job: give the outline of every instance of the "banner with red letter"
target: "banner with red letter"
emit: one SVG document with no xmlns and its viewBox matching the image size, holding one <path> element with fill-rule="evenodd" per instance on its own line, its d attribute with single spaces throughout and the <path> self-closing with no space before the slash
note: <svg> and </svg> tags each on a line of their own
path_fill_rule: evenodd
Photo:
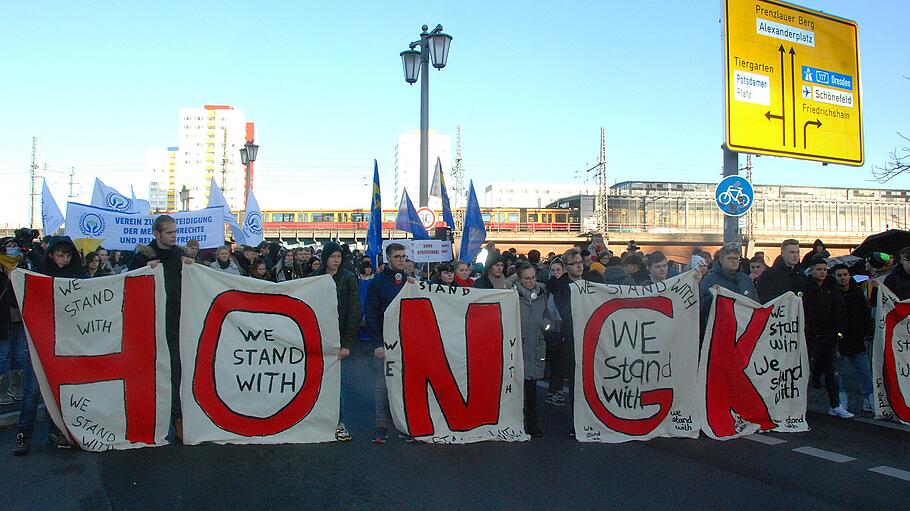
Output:
<svg viewBox="0 0 910 511">
<path fill-rule="evenodd" d="M 170 362 L 165 336 L 163 267 L 145 268 L 124 274 L 85 280 L 54 278 L 22 270 L 13 271 L 12 282 L 25 324 L 33 366 L 49 415 L 58 427 L 80 448 L 92 451 L 134 448 L 166 444 L 171 405 Z"/>
<path fill-rule="evenodd" d="M 517 293 L 513 290 L 487 290 L 446 286 L 420 282 L 406 284 L 386 311 L 384 320 L 385 370 L 391 412 L 397 428 L 423 442 L 454 444 L 492 440 L 523 441 L 528 439 L 523 423 L 523 367 Z"/>
<path fill-rule="evenodd" d="M 575 350 L 574 424 L 576 439 L 583 442 L 603 442 L 614 443 L 663 437 L 697 437 L 700 429 L 700 408 L 696 386 L 699 320 L 698 286 L 692 271 L 661 282 L 646 286 L 602 285 L 580 280 L 570 284 Z"/>
<path fill-rule="evenodd" d="M 804 330 L 804 318 L 801 298 L 789 292 L 763 305 L 719 287 L 715 293 L 708 320 L 698 373 L 704 411 L 704 432 L 711 438 L 725 440 L 751 434 L 758 431 L 801 432 L 809 429 L 805 419 L 809 370 L 809 361 Z"/>
<path fill-rule="evenodd" d="M 872 360 L 874 391 L 874 409 L 876 419 L 894 419 L 910 426 L 910 318 L 910 300 L 901 301 L 888 289 L 883 285 L 879 285 L 878 290 Z"/>
<path fill-rule="evenodd" d="M 340 346 L 336 291 L 331 276 L 293 280 L 278 284 L 219 272 L 197 264 L 183 266 L 181 336 L 183 432 L 186 445 L 207 442 L 248 444 L 304 443 L 333 441 L 339 414 L 340 366 L 338 357 Z"/>
</svg>

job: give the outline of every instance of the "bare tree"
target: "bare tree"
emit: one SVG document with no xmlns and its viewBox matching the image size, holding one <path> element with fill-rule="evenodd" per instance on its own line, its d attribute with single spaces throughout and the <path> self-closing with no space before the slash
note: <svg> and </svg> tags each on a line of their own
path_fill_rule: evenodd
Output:
<svg viewBox="0 0 910 511">
<path fill-rule="evenodd" d="M 889 160 L 882 166 L 872 165 L 872 172 L 874 179 L 880 183 L 884 183 L 901 174 L 910 170 L 910 139 L 899 132 L 898 136 L 902 138 L 906 143 L 900 147 L 892 150 L 889 155 Z"/>
</svg>

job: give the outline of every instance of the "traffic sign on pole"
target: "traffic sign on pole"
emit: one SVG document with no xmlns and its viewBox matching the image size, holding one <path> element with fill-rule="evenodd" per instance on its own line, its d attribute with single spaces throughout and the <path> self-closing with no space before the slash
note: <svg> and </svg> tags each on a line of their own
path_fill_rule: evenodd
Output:
<svg viewBox="0 0 910 511">
<path fill-rule="evenodd" d="M 418 217 L 420 218 L 421 222 L 425 229 L 430 229 L 436 226 L 437 221 L 437 217 L 435 212 L 429 208 L 425 207 L 422 207 L 417 210 Z"/>
<path fill-rule="evenodd" d="M 715 191 L 715 201 L 720 210 L 727 216 L 736 217 L 740 217 L 746 214 L 752 206 L 754 199 L 754 192 L 751 183 L 746 179 L 736 175 L 725 177 L 718 185 Z"/>
<path fill-rule="evenodd" d="M 864 158 L 859 68 L 858 29 L 855 22 L 792 4 L 773 0 L 724 0 L 725 82 L 725 143 L 728 150 L 859 166 L 863 164 Z"/>
</svg>

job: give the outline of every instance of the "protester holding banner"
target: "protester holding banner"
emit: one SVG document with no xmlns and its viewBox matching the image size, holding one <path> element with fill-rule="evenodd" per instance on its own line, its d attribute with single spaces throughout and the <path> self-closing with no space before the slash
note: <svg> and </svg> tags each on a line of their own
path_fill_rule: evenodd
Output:
<svg viewBox="0 0 910 511">
<path fill-rule="evenodd" d="M 454 270 L 451 264 L 447 262 L 436 264 L 435 273 L 430 280 L 434 283 L 446 286 L 461 287 L 455 280 L 455 275 Z"/>
<path fill-rule="evenodd" d="M 838 344 L 841 357 L 838 369 L 840 396 L 840 405 L 846 409 L 848 404 L 843 378 L 844 361 L 848 360 L 861 379 L 862 409 L 866 411 L 873 411 L 873 403 L 872 399 L 873 387 L 870 363 L 865 344 L 865 340 L 872 330 L 872 320 L 869 306 L 862 291 L 850 274 L 849 268 L 843 264 L 837 264 L 831 270 L 845 306 L 845 328 L 843 332 L 844 337 Z"/>
<path fill-rule="evenodd" d="M 828 278 L 828 270 L 827 263 L 823 257 L 818 256 L 811 261 L 810 270 L 811 279 L 806 288 L 803 301 L 806 320 L 805 331 L 813 381 L 819 382 L 820 376 L 824 375 L 829 404 L 828 415 L 844 418 L 850 418 L 854 415 L 848 411 L 839 403 L 839 380 L 838 369 L 841 364 L 838 348 L 838 341 L 842 339 L 845 328 L 845 308 L 843 300 L 832 279 Z"/>
<path fill-rule="evenodd" d="M 893 270 L 884 280 L 884 284 L 897 296 L 899 300 L 905 300 L 910 298 L 910 247 L 906 247 L 901 250 L 899 254 L 899 264 L 895 265 Z"/>
<path fill-rule="evenodd" d="M 358 339 L 358 329 L 361 319 L 359 300 L 359 288 L 356 277 L 349 271 L 341 267 L 343 258 L 342 248 L 338 243 L 330 242 L 323 247 L 322 256 L 323 265 L 309 276 L 330 275 L 335 283 L 338 306 L 338 316 L 341 348 L 339 352 L 338 358 L 343 360 L 350 355 L 351 349 Z M 350 441 L 351 437 L 343 422 L 345 403 L 344 381 L 342 375 L 342 384 L 340 396 L 340 404 L 339 421 L 335 433 L 336 439 L 343 442 Z"/>
<path fill-rule="evenodd" d="M 210 267 L 218 271 L 235 275 L 241 275 L 241 270 L 231 254 L 230 249 L 226 246 L 220 246 L 216 252 L 216 260 L 210 264 Z"/>
<path fill-rule="evenodd" d="M 799 241 L 795 239 L 787 239 L 782 242 L 781 246 L 780 257 L 771 268 L 764 271 L 759 278 L 756 288 L 762 304 L 782 295 L 789 290 L 800 296 L 805 292 L 807 282 L 800 269 Z"/>
<path fill-rule="evenodd" d="M 712 288 L 718 286 L 757 301 L 759 300 L 750 277 L 739 271 L 741 249 L 739 245 L 735 243 L 723 245 L 719 255 L 719 259 L 715 262 L 707 276 L 703 277 L 700 284 L 700 317 L 701 331 L 703 334 L 713 299 Z"/>
<path fill-rule="evenodd" d="M 38 386 L 34 370 L 30 358 L 26 358 L 24 362 L 22 382 L 23 388 L 23 396 L 18 424 L 16 443 L 13 453 L 17 456 L 25 455 L 29 452 L 39 398 L 38 393 Z M 81 278 L 85 276 L 78 250 L 68 236 L 54 237 L 49 241 L 45 259 L 39 267 L 38 272 L 54 278 Z M 48 421 L 48 441 L 57 448 L 71 448 L 70 443 L 66 435 L 61 432 L 53 421 Z"/>
<path fill-rule="evenodd" d="M 571 302 L 571 285 L 576 282 L 582 280 L 584 269 L 581 253 L 576 247 L 566 251 L 561 259 L 567 271 L 551 286 L 555 302 L 561 321 L 561 329 L 564 337 L 567 341 L 562 345 L 565 349 L 561 351 L 558 363 L 558 371 L 566 377 L 569 383 L 569 394 L 567 400 L 571 403 L 574 398 L 574 385 L 575 381 L 573 371 L 575 362 L 574 337 Z M 569 408 L 570 420 L 575 416 L 571 406 Z M 550 390 L 554 392 L 562 392 L 562 387 Z"/>
<path fill-rule="evenodd" d="M 147 245 L 137 245 L 135 254 L 130 265 L 131 270 L 140 268 L 146 265 L 153 268 L 159 264 L 163 265 L 166 299 L 165 314 L 167 342 L 171 359 L 172 400 L 171 405 L 171 422 L 177 439 L 182 441 L 182 420 L 179 393 L 181 374 L 181 363 L 179 349 L 179 342 L 182 281 L 181 277 L 184 255 L 183 250 L 176 244 L 177 236 L 177 226 L 173 217 L 165 214 L 155 218 L 152 228 L 154 239 Z"/>
<path fill-rule="evenodd" d="M 544 336 L 550 325 L 547 303 L 548 296 L 543 285 L 536 281 L 536 268 L 527 262 L 519 262 L 517 267 L 519 304 L 521 323 L 521 336 L 524 370 L 524 419 L 525 431 L 533 437 L 541 437 L 543 433 L 538 424 L 537 409 L 537 381 L 544 377 L 546 357 L 546 342 Z"/>
<path fill-rule="evenodd" d="M 384 444 L 388 437 L 388 427 L 392 422 L 385 376 L 385 350 L 383 339 L 384 314 L 389 305 L 399 293 L 407 281 L 404 271 L 405 267 L 406 255 L 405 247 L 398 243 L 392 243 L 386 246 L 385 255 L 389 265 L 380 273 L 376 274 L 368 289 L 365 311 L 366 319 L 366 327 L 372 343 L 376 360 L 375 415 L 376 430 L 372 442 L 378 444 Z M 405 436 L 406 441 L 410 439 Z"/>
<path fill-rule="evenodd" d="M 4 248 L 0 256 L 0 405 L 8 405 L 22 398 L 23 367 L 28 363 L 28 348 L 19 308 L 9 276 L 14 269 L 26 266 L 23 255 L 14 238 L 6 238 L 0 241 L 0 247 Z"/>
<path fill-rule="evenodd" d="M 659 251 L 655 251 L 649 255 L 647 259 L 648 279 L 642 284 L 646 285 L 661 282 L 667 279 L 669 272 L 669 264 L 667 259 L 663 252 Z"/>
</svg>

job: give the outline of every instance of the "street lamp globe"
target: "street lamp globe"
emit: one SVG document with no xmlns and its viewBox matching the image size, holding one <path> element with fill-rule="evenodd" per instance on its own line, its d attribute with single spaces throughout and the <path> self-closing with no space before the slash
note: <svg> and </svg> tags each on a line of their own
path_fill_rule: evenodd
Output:
<svg viewBox="0 0 910 511">
<path fill-rule="evenodd" d="M 420 70 L 420 65 L 421 51 L 410 49 L 400 53 L 406 82 L 413 85 L 418 79 Z"/>
<path fill-rule="evenodd" d="M 432 65 L 439 70 L 446 66 L 452 36 L 441 32 L 429 36 L 429 49 Z"/>
<path fill-rule="evenodd" d="M 241 157 L 241 161 L 244 166 L 248 165 L 248 164 L 250 160 L 248 151 L 247 147 L 243 147 L 238 151 L 240 151 Z"/>
</svg>

